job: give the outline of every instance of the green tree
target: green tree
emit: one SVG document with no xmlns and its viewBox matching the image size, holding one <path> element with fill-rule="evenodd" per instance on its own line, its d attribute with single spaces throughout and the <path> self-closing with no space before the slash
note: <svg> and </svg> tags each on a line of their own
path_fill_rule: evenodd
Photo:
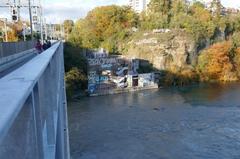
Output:
<svg viewBox="0 0 240 159">
<path fill-rule="evenodd" d="M 142 26 L 145 26 L 147 30 L 148 29 L 153 29 L 164 28 L 168 28 L 171 16 L 171 0 L 151 0 L 148 6 L 148 10 L 145 17 L 143 17 L 143 21 L 144 19 Z M 149 23 L 147 26 L 146 23 Z"/>
<path fill-rule="evenodd" d="M 68 42 L 66 42 L 64 46 L 64 53 L 65 69 L 66 75 L 65 74 L 66 85 L 67 95 L 70 99 L 74 94 L 75 92 L 86 89 L 87 87 L 87 60 L 83 55 L 84 50 L 81 48 L 75 46 Z"/>
<path fill-rule="evenodd" d="M 65 30 L 66 39 L 70 38 L 69 37 L 69 35 L 72 31 L 74 24 L 73 20 L 66 20 L 63 22 L 64 32 Z"/>
<path fill-rule="evenodd" d="M 210 38 L 214 37 L 213 36 L 216 28 L 216 26 L 212 20 L 213 18 L 210 12 L 206 9 L 205 8 L 203 4 L 199 2 L 194 2 L 191 6 L 187 6 L 186 2 L 182 1 L 176 1 L 172 4 L 174 5 L 172 13 L 174 13 L 170 24 L 171 28 L 177 28 L 184 29 L 194 37 L 197 43 L 203 39 Z M 181 3 L 181 5 L 178 4 Z"/>
<path fill-rule="evenodd" d="M 73 67 L 70 71 L 66 73 L 65 78 L 66 82 L 66 86 L 67 94 L 68 98 L 71 98 L 74 94 L 76 92 L 82 89 L 86 89 L 87 82 L 87 78 L 84 72 L 81 70 L 75 67 Z"/>
<path fill-rule="evenodd" d="M 165 15 L 169 14 L 171 7 L 171 0 L 151 0 L 148 6 L 148 9 L 150 13 L 160 13 L 161 15 Z"/>
<path fill-rule="evenodd" d="M 213 14 L 217 19 L 221 19 L 220 18 L 222 14 L 222 10 L 223 6 L 221 3 L 221 0 L 212 0 L 211 5 L 210 7 Z"/>
<path fill-rule="evenodd" d="M 188 12 L 188 5 L 186 1 L 184 0 L 176 0 L 172 2 L 171 17 L 172 15 L 170 26 L 172 28 L 184 28 L 184 24 L 185 24 L 187 19 L 189 19 Z"/>
<path fill-rule="evenodd" d="M 186 1 L 187 0 L 175 0 L 172 2 L 172 6 L 171 11 L 172 16 L 175 16 L 179 14 L 187 14 L 188 12 L 188 5 Z"/>
</svg>

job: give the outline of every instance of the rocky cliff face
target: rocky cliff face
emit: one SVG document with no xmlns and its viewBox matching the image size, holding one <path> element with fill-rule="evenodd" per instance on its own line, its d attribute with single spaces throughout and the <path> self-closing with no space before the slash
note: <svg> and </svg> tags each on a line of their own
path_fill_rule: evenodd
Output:
<svg viewBox="0 0 240 159">
<path fill-rule="evenodd" d="M 169 70 L 173 67 L 183 68 L 196 65 L 197 59 L 197 48 L 195 43 L 193 39 L 186 32 L 182 31 L 173 30 L 173 31 L 157 33 L 141 33 L 141 35 L 136 36 L 132 41 L 128 42 L 127 47 L 127 51 L 125 51 L 124 55 L 131 58 L 135 58 L 149 61 L 153 66 L 155 68 L 159 70 Z"/>
</svg>

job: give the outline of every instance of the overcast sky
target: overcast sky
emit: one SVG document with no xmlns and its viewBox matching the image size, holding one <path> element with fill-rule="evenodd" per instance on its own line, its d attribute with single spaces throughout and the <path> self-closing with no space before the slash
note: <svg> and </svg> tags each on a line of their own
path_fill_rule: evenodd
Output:
<svg viewBox="0 0 240 159">
<path fill-rule="evenodd" d="M 54 17 L 58 17 L 59 18 L 58 20 L 62 19 L 63 16 L 66 19 L 73 19 L 75 20 L 83 17 L 86 16 L 87 12 L 97 6 L 109 5 L 113 4 L 122 5 L 127 4 L 128 0 L 44 0 L 45 8 L 45 15 L 47 15 L 52 19 L 54 19 Z"/>
<path fill-rule="evenodd" d="M 111 4 L 124 5 L 128 3 L 128 0 L 42 0 L 44 8 L 44 16 L 46 17 L 47 21 L 47 22 L 58 23 L 64 20 L 65 19 L 71 19 L 76 20 L 85 16 L 86 16 L 87 12 L 97 6 L 109 5 Z M 223 5 L 227 7 L 232 7 L 239 8 L 240 6 L 240 0 L 222 0 Z M 0 17 L 9 17 L 9 9 L 1 9 L 0 7 Z M 27 18 L 27 9 L 23 9 L 21 12 L 23 17 Z M 8 0 L 0 0 L 0 5 L 1 5 Z M 21 0 L 21 1 L 26 3 L 28 1 L 26 0 Z M 39 0 L 35 0 L 35 2 L 37 1 Z"/>
</svg>

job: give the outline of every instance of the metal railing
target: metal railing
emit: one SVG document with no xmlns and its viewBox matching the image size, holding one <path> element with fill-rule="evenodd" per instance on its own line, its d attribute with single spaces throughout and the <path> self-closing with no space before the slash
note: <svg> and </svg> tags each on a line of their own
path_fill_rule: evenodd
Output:
<svg viewBox="0 0 240 159">
<path fill-rule="evenodd" d="M 67 109 L 65 92 L 64 75 L 63 45 L 60 41 L 50 48 L 41 54 L 35 57 L 27 63 L 13 72 L 0 79 L 0 158 L 14 159 L 18 158 L 27 159 L 70 159 L 68 134 L 67 113 Z"/>
<path fill-rule="evenodd" d="M 4 42 L 0 43 L 0 59 L 4 57 L 10 56 L 30 49 L 33 49 L 35 46 L 36 41 L 25 41 L 20 42 Z"/>
</svg>

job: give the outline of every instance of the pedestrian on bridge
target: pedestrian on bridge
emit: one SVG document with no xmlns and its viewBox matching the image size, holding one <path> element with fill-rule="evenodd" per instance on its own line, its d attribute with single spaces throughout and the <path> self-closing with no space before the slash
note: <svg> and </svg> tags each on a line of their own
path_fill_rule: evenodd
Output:
<svg viewBox="0 0 240 159">
<path fill-rule="evenodd" d="M 43 45 L 43 49 L 44 51 L 48 49 L 48 47 L 47 40 L 46 40 Z"/>
<path fill-rule="evenodd" d="M 44 44 L 43 45 L 43 49 L 44 51 L 51 47 L 51 42 L 47 40 L 46 40 Z"/>
<path fill-rule="evenodd" d="M 50 48 L 52 45 L 50 40 L 48 40 L 47 43 L 48 48 Z"/>
<path fill-rule="evenodd" d="M 42 49 L 42 45 L 40 41 L 41 40 L 37 40 L 37 42 L 35 46 L 35 47 L 38 52 L 39 55 L 41 53 L 43 48 Z"/>
</svg>

